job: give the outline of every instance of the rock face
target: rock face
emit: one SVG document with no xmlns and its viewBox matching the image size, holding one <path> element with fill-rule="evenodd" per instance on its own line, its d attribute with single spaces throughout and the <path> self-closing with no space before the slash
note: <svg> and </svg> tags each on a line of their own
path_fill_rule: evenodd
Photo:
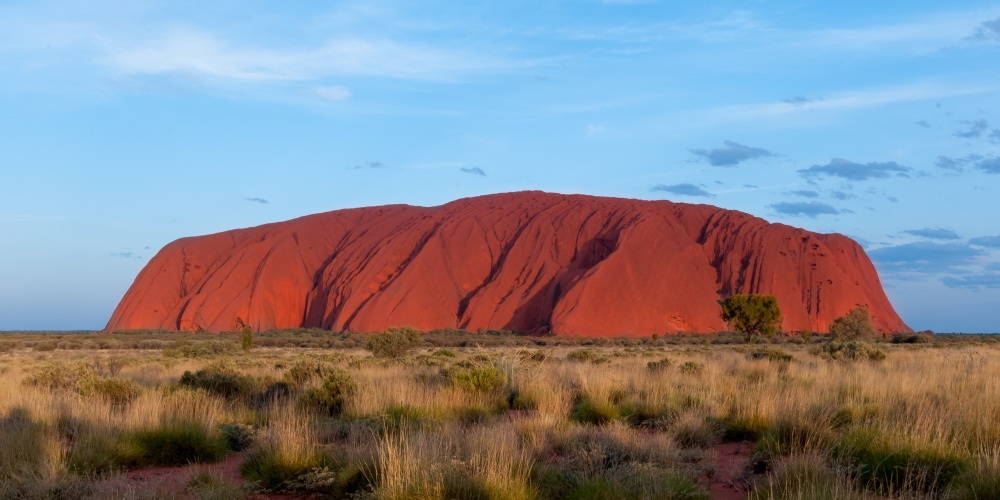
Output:
<svg viewBox="0 0 1000 500">
<path fill-rule="evenodd" d="M 725 330 L 717 300 L 735 293 L 763 293 L 776 295 L 784 316 L 783 329 L 825 331 L 832 320 L 859 304 L 868 306 L 880 331 L 909 331 L 886 298 L 874 268 L 859 244 L 840 234 L 817 234 L 712 206 L 531 192 L 521 192 L 462 199 L 438 207 L 388 206 L 340 210 L 257 227 L 177 240 L 164 247 L 143 269 L 111 317 L 107 330 L 144 329 L 232 331 L 239 316 L 255 329 L 310 327 L 356 331 L 375 331 L 406 324 L 423 330 L 442 328 L 501 329 L 565 335 L 606 336 Z"/>
</svg>

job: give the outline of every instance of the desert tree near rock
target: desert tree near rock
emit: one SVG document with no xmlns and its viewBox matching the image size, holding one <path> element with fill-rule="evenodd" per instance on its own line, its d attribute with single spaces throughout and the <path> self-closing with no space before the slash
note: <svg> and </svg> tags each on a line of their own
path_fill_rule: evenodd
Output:
<svg viewBox="0 0 1000 500">
<path fill-rule="evenodd" d="M 867 307 L 859 305 L 853 308 L 846 314 L 835 319 L 829 326 L 829 332 L 834 339 L 841 340 L 870 339 L 877 336 L 878 332 L 875 326 L 870 312 Z"/>
<path fill-rule="evenodd" d="M 732 329 L 746 334 L 746 342 L 749 343 L 761 335 L 771 338 L 778 330 L 782 321 L 782 317 L 776 296 L 771 295 L 753 294 L 735 294 L 719 302 L 722 309 L 721 317 Z"/>
</svg>

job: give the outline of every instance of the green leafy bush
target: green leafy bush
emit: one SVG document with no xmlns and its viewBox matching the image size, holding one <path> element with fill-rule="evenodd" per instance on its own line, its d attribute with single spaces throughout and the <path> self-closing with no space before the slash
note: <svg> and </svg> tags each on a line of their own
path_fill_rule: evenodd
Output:
<svg viewBox="0 0 1000 500">
<path fill-rule="evenodd" d="M 672 364 L 671 360 L 667 358 L 663 358 L 656 361 L 651 361 L 647 363 L 647 368 L 651 371 L 655 372 L 664 371 L 669 368 Z"/>
<path fill-rule="evenodd" d="M 789 362 L 794 358 L 791 354 L 781 349 L 768 347 L 770 348 L 759 348 L 752 351 L 747 355 L 749 359 L 758 360 L 766 360 L 778 362 Z"/>
<path fill-rule="evenodd" d="M 125 407 L 141 395 L 142 391 L 141 387 L 136 383 L 129 379 L 121 377 L 116 377 L 102 378 L 94 376 L 82 379 L 78 383 L 78 390 L 81 395 L 85 397 L 96 397 L 105 400 L 114 407 L 119 408 Z"/>
<path fill-rule="evenodd" d="M 298 403 L 301 407 L 331 416 L 337 416 L 342 413 L 347 400 L 356 390 L 356 385 L 352 377 L 346 371 L 338 370 L 328 376 L 321 387 L 308 389 L 299 396 Z"/>
<path fill-rule="evenodd" d="M 581 394 L 576 397 L 569 414 L 569 419 L 577 422 L 598 425 L 605 425 L 616 419 L 620 416 L 619 410 L 608 401 L 599 400 L 585 394 Z"/>
<path fill-rule="evenodd" d="M 971 467 L 971 460 L 956 450 L 931 445 L 908 442 L 895 436 L 891 432 L 872 429 L 854 429 L 845 433 L 834 447 L 835 457 L 851 466 L 856 474 L 855 480 L 865 488 L 884 494 L 908 489 L 926 493 L 942 494 L 953 480 Z"/>
<path fill-rule="evenodd" d="M 133 434 L 129 439 L 139 451 L 138 458 L 139 466 L 175 466 L 195 463 L 219 461 L 227 455 L 229 447 L 225 436 L 211 434 L 202 423 L 188 420 L 168 421 L 159 427 L 141 430 Z"/>
<path fill-rule="evenodd" d="M 196 372 L 185 371 L 179 381 L 182 386 L 204 390 L 228 398 L 247 397 L 255 386 L 253 378 L 226 366 L 215 365 L 207 367 Z"/>
<path fill-rule="evenodd" d="M 421 340 L 419 331 L 410 327 L 394 327 L 379 333 L 369 334 L 365 341 L 365 349 L 369 350 L 375 357 L 394 358 L 398 358 L 402 356 L 410 350 L 420 344 Z"/>
<path fill-rule="evenodd" d="M 814 353 L 826 359 L 845 360 L 853 361 L 856 360 L 862 360 L 881 361 L 885 359 L 886 353 L 870 343 L 856 340 L 848 342 L 831 341 L 826 343 L 814 351 Z"/>
<path fill-rule="evenodd" d="M 283 377 L 287 382 L 296 387 L 301 387 L 309 383 L 315 379 L 324 379 L 334 373 L 337 370 L 330 364 L 322 361 L 302 359 L 297 361 L 284 373 Z"/>
<path fill-rule="evenodd" d="M 445 374 L 450 383 L 454 386 L 473 392 L 487 393 L 496 391 L 503 387 L 507 381 L 507 377 L 496 366 L 491 364 L 482 366 L 470 366 L 466 364 L 460 364 L 445 370 Z"/>
<path fill-rule="evenodd" d="M 569 360 L 579 362 L 595 361 L 601 357 L 598 353 L 593 350 L 589 349 L 578 349 L 567 354 L 566 358 Z"/>
<path fill-rule="evenodd" d="M 856 306 L 845 315 L 837 318 L 829 325 L 829 332 L 834 339 L 842 341 L 847 340 L 868 339 L 876 337 L 878 333 L 874 325 L 870 312 L 867 307 L 860 306 Z"/>
<path fill-rule="evenodd" d="M 252 426 L 236 422 L 219 424 L 219 430 L 226 441 L 228 448 L 234 451 L 242 451 L 249 448 L 255 440 L 256 436 L 256 429 Z"/>
<path fill-rule="evenodd" d="M 704 364 L 694 361 L 687 361 L 680 365 L 679 370 L 682 373 L 688 375 L 700 375 L 704 370 Z"/>
<path fill-rule="evenodd" d="M 88 366 L 82 363 L 64 363 L 62 364 L 48 364 L 37 367 L 31 370 L 28 376 L 23 380 L 23 384 L 42 388 L 50 390 L 73 390 L 77 388 L 77 384 L 83 379 L 94 376 L 93 370 Z"/>
</svg>

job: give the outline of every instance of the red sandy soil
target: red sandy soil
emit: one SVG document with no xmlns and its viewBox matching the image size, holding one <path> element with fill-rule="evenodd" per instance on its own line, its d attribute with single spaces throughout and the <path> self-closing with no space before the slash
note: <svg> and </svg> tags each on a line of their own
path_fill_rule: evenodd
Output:
<svg viewBox="0 0 1000 500">
<path fill-rule="evenodd" d="M 241 486 L 245 483 L 239 471 L 244 458 L 243 454 L 235 453 L 222 462 L 214 464 L 195 464 L 178 467 L 164 467 L 137 469 L 129 471 L 119 476 L 106 480 L 98 486 L 98 492 L 104 491 L 109 493 L 133 486 L 142 491 L 153 490 L 169 494 L 175 498 L 181 499 L 194 498 L 186 490 L 187 484 L 191 477 L 201 472 L 206 472 L 219 477 L 234 485 Z M 263 493 L 247 493 L 247 500 L 268 500 L 301 499 L 310 497 L 304 496 Z"/>
<path fill-rule="evenodd" d="M 858 305 L 868 306 L 878 329 L 887 332 L 911 331 L 894 311 L 866 254 L 856 242 L 840 234 L 819 234 L 707 205 L 529 192 L 520 192 L 461 199 L 435 208 L 395 205 L 334 211 L 256 227 L 176 240 L 162 249 L 141 272 L 113 314 L 106 330 L 143 329 L 234 331 L 239 317 L 256 330 L 308 327 L 365 332 L 406 325 L 426 331 L 439 328 L 500 329 L 564 335 L 609 336 L 725 330 L 717 300 L 734 293 L 763 293 L 777 296 L 784 318 L 783 329 L 825 331 L 832 320 Z"/>
<path fill-rule="evenodd" d="M 712 500 L 739 500 L 746 499 L 748 494 L 747 487 L 743 477 L 751 451 L 751 444 L 743 442 L 723 443 L 715 446 L 711 449 L 715 455 L 716 472 L 710 477 L 703 477 L 701 482 L 708 487 Z"/>
</svg>

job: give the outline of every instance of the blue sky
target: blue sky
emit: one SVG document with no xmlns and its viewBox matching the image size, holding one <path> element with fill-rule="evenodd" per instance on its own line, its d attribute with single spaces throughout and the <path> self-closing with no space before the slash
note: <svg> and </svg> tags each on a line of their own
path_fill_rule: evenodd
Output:
<svg viewBox="0 0 1000 500">
<path fill-rule="evenodd" d="M 481 2 L 409 1 L 318 2 L 42 1 L 0 3 L 0 285 L 0 329 L 101 329 L 139 270 L 162 246 L 176 238 L 249 226 L 340 208 L 397 203 L 435 205 L 466 196 L 528 189 L 712 204 L 815 231 L 843 233 L 860 241 L 872 257 L 895 308 L 914 329 L 1000 332 L 994 309 L 1000 294 L 1000 3 L 971 1 L 800 2 L 528 1 Z"/>
</svg>

